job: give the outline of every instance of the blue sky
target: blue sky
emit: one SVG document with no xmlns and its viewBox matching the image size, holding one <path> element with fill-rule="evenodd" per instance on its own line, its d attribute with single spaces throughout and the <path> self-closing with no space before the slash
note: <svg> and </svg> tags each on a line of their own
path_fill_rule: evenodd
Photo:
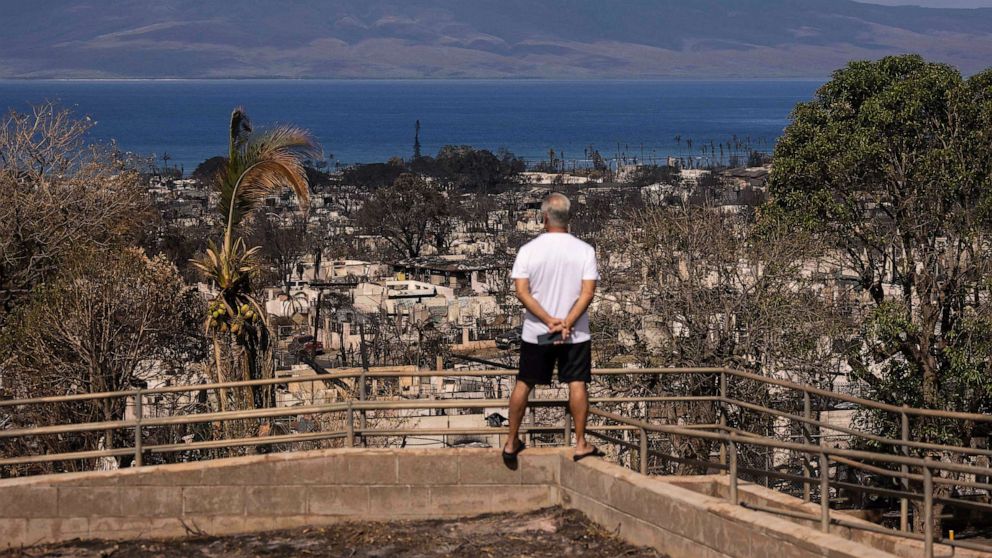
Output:
<svg viewBox="0 0 992 558">
<path fill-rule="evenodd" d="M 969 8 L 992 7 L 992 0 L 857 0 L 865 3 L 869 3 L 887 5 L 914 5 L 937 8 Z"/>
</svg>

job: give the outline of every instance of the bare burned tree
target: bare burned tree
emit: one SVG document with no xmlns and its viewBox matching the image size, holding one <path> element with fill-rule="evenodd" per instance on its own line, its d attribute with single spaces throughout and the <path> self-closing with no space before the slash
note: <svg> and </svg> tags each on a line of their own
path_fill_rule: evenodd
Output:
<svg viewBox="0 0 992 558">
<path fill-rule="evenodd" d="M 624 226 L 601 241 L 604 269 L 604 291 L 593 318 L 597 326 L 600 364 L 653 366 L 714 367 L 729 366 L 774 376 L 787 375 L 820 385 L 831 383 L 831 339 L 844 325 L 819 299 L 816 287 L 803 267 L 815 254 L 809 241 L 772 230 L 763 230 L 743 216 L 722 213 L 719 209 L 687 206 L 649 208 L 633 214 Z M 614 390 L 640 395 L 714 395 L 718 387 L 714 377 L 684 376 L 619 377 L 610 384 Z M 655 412 L 671 423 L 711 424 L 717 422 L 716 407 L 708 403 L 670 403 Z M 700 440 L 671 440 L 677 455 L 684 459 L 709 460 L 710 445 Z M 733 395 L 752 401 L 767 401 L 771 394 L 759 391 L 757 386 L 737 385 L 736 389 L 750 391 Z M 742 414 L 727 418 L 741 426 L 754 419 Z M 761 431 L 771 425 L 748 423 L 748 430 Z"/>
<path fill-rule="evenodd" d="M 5 384 L 12 386 L 16 398 L 129 390 L 137 385 L 139 371 L 167 374 L 182 370 L 205 355 L 200 316 L 205 306 L 195 291 L 184 286 L 175 267 L 163 256 L 149 259 L 137 248 L 82 254 L 65 264 L 57 276 L 33 291 L 31 299 L 14 314 L 2 347 L 5 358 Z M 31 407 L 18 411 L 14 419 L 19 424 L 58 424 L 123 420 L 127 399 L 102 399 L 89 402 Z M 54 453 L 116 447 L 121 431 L 108 431 L 64 437 L 40 436 L 37 448 L 9 448 L 30 454 L 41 450 Z M 87 468 L 86 462 L 70 463 L 70 467 Z"/>
<path fill-rule="evenodd" d="M 136 173 L 113 151 L 87 146 L 85 136 L 91 125 L 90 121 L 74 119 L 70 112 L 50 103 L 37 106 L 27 113 L 11 112 L 0 123 L 0 220 L 0 328 L 4 327 L 8 315 L 35 286 L 53 275 L 65 261 L 80 251 L 125 242 L 135 233 L 149 207 L 142 193 Z"/>
<path fill-rule="evenodd" d="M 421 177 L 410 174 L 403 174 L 391 186 L 378 189 L 357 214 L 357 223 L 367 234 L 380 235 L 391 245 L 395 257 L 410 258 L 421 256 L 426 246 L 432 245 L 443 250 L 450 244 L 455 206 L 444 192 Z"/>
<path fill-rule="evenodd" d="M 286 293 L 290 292 L 289 283 L 298 266 L 311 249 L 311 245 L 314 241 L 308 233 L 308 216 L 302 212 L 288 212 L 284 214 L 260 214 L 254 216 L 249 227 L 248 239 L 251 244 L 259 247 L 258 254 L 263 263 L 268 265 L 275 274 L 275 279 L 284 286 Z M 272 284 L 262 280 L 260 284 Z"/>
</svg>

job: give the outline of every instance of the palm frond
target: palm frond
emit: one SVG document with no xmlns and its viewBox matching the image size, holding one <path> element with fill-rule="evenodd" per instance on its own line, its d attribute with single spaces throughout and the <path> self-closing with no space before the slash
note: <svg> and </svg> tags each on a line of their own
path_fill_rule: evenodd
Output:
<svg viewBox="0 0 992 558">
<path fill-rule="evenodd" d="M 220 209 L 230 222 L 229 227 L 237 226 L 243 217 L 259 206 L 265 197 L 287 187 L 293 190 L 303 207 L 309 202 L 309 186 L 303 161 L 319 155 L 320 148 L 310 134 L 296 127 L 282 126 L 260 134 L 244 134 L 247 117 L 240 109 L 232 113 L 231 138 L 231 154 L 219 184 L 220 196 Z"/>
<path fill-rule="evenodd" d="M 192 265 L 199 270 L 222 291 L 227 291 L 233 288 L 240 282 L 246 281 L 258 271 L 258 263 L 256 257 L 259 251 L 258 247 L 248 248 L 243 239 L 239 237 L 231 244 L 219 249 L 210 241 L 204 255 L 198 259 L 191 260 Z"/>
</svg>

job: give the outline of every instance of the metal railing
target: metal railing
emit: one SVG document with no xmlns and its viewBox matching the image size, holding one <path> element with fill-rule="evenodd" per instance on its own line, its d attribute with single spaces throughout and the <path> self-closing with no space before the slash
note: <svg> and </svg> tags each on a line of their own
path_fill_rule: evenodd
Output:
<svg viewBox="0 0 992 558">
<path fill-rule="evenodd" d="M 728 498 L 732 503 L 801 520 L 818 521 L 824 531 L 835 525 L 924 541 L 924 557 L 932 558 L 935 544 L 992 552 L 992 546 L 934 535 L 934 503 L 992 512 L 992 504 L 936 494 L 935 487 L 967 487 L 992 494 L 992 484 L 978 480 L 992 476 L 990 468 L 966 463 L 970 459 L 992 457 L 992 450 L 914 440 L 909 427 L 911 418 L 927 417 L 992 424 L 992 417 L 978 414 L 895 406 L 806 385 L 726 368 L 664 368 L 660 369 L 595 369 L 595 377 L 642 375 L 679 375 L 702 376 L 713 381 L 712 395 L 592 397 L 590 414 L 603 422 L 588 425 L 589 434 L 638 454 L 637 470 L 648 475 L 651 458 L 723 471 L 729 475 Z M 143 455 L 340 439 L 348 447 L 358 439 L 416 436 L 478 436 L 507 434 L 505 427 L 467 428 L 370 428 L 365 413 L 452 409 L 479 409 L 507 407 L 506 399 L 453 399 L 369 400 L 367 380 L 409 377 L 508 377 L 515 373 L 503 370 L 465 371 L 419 371 L 409 366 L 374 370 L 350 369 L 324 375 L 266 379 L 0 401 L 0 412 L 3 408 L 125 398 L 134 399 L 134 419 L 0 429 L 0 440 L 123 429 L 134 431 L 133 447 L 0 458 L 0 467 L 37 463 L 125 456 L 133 456 L 134 465 L 143 465 Z M 333 380 L 353 380 L 359 399 L 322 404 L 144 418 L 141 403 L 147 396 L 292 384 L 304 382 L 329 384 Z M 226 438 L 175 444 L 145 445 L 144 428 L 285 417 L 302 415 L 339 416 L 340 429 L 259 437 Z M 814 490 L 819 489 L 820 515 L 742 503 L 739 488 L 741 473 L 800 484 L 805 502 L 811 502 Z M 813 413 L 812 397 L 848 403 L 900 417 L 901 437 L 897 439 L 819 420 Z M 859 492 L 900 500 L 899 530 L 863 522 L 853 522 L 831 516 L 831 490 Z M 719 423 L 678 425 L 656 424 L 599 409 L 614 404 L 669 404 L 673 403 L 716 405 Z M 751 413 L 801 426 L 803 442 L 786 441 L 730 427 L 727 419 L 731 410 Z M 802 398 L 802 415 L 731 397 L 732 381 L 747 382 Z M 802 456 L 802 474 L 739 465 L 741 448 L 750 446 Z M 695 459 L 660 451 L 651 447 L 651 434 L 705 441 L 719 447 L 719 459 Z M 857 484 L 829 478 L 832 465 L 843 465 L 899 481 L 899 489 Z M 828 446 L 822 431 L 834 431 L 852 440 L 859 439 L 894 448 L 898 454 Z M 525 425 L 524 434 L 560 434 L 570 444 L 573 428 L 567 412 L 562 425 Z M 910 502 L 922 502 L 923 533 L 912 533 L 908 519 Z M 551 398 L 532 400 L 534 408 L 567 407 L 567 399 Z M 814 444 L 814 428 L 821 432 L 819 444 Z M 637 435 L 636 442 L 616 435 Z M 933 461 L 931 453 L 947 457 Z M 912 456 L 914 452 L 925 452 L 923 457 Z M 814 477 L 813 461 L 819 471 Z"/>
</svg>

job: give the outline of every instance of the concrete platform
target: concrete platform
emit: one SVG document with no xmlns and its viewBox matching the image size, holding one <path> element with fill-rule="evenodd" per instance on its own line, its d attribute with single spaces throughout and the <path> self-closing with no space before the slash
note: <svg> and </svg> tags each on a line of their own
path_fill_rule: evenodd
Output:
<svg viewBox="0 0 992 558">
<path fill-rule="evenodd" d="M 688 488 L 683 477 L 647 477 L 595 458 L 574 463 L 566 449 L 528 449 L 521 455 L 517 469 L 507 469 L 496 449 L 368 449 L 354 448 L 276 454 L 106 472 L 79 473 L 0 480 L 0 548 L 58 542 L 76 538 L 123 539 L 184 536 L 190 533 L 230 534 L 342 522 L 465 517 L 494 512 L 525 512 L 558 505 L 578 510 L 635 545 L 647 545 L 673 557 L 795 558 L 818 557 L 847 558 L 919 556 L 848 540 L 843 532 L 828 534 L 785 518 L 732 505 L 716 496 L 720 479 L 705 476 Z M 742 495 L 756 487 L 741 485 Z M 937 556 L 951 555 L 944 547 Z"/>
</svg>

